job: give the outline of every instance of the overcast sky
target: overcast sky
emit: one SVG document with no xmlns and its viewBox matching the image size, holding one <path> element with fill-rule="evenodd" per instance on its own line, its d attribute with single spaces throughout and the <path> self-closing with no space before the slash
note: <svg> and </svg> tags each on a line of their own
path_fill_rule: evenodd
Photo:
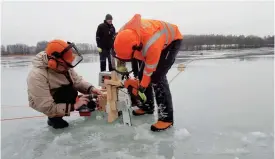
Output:
<svg viewBox="0 0 275 159">
<path fill-rule="evenodd" d="M 248 1 L 220 2 L 215 1 L 209 2 L 194 2 L 190 1 L 172 2 L 148 2 L 144 1 L 138 2 L 66 2 L 63 1 L 59 2 L 31 2 L 2 2 L 2 44 L 24 43 L 30 45 L 36 45 L 36 42 L 42 40 L 51 40 L 55 38 L 59 38 L 70 41 L 77 42 L 82 42 L 95 43 L 95 34 L 98 24 L 102 23 L 107 13 L 113 14 L 113 23 L 117 30 L 135 14 L 139 13 L 142 17 L 147 18 L 158 19 L 173 23 L 178 25 L 183 35 L 188 34 L 242 34 L 247 35 L 252 34 L 262 36 L 274 34 L 274 1 L 265 2 L 261 1 L 247 2 Z"/>
</svg>

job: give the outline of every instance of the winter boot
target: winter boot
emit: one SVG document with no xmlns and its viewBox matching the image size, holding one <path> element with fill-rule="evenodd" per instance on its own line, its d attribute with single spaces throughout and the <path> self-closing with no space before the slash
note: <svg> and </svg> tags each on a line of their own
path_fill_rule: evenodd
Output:
<svg viewBox="0 0 275 159">
<path fill-rule="evenodd" d="M 151 131 L 162 131 L 167 129 L 173 126 L 173 122 L 160 121 L 160 119 L 158 122 L 152 125 L 151 126 Z"/>
<path fill-rule="evenodd" d="M 134 116 L 138 116 L 148 114 L 153 114 L 154 112 L 154 103 L 152 102 L 147 102 L 149 103 L 141 104 L 138 105 L 138 109 L 135 110 L 134 109 L 132 113 Z"/>
<path fill-rule="evenodd" d="M 151 126 L 151 131 L 162 131 L 167 129 L 173 126 L 174 122 L 173 117 L 173 111 L 171 111 L 165 112 L 163 108 L 164 107 L 159 107 L 158 110 L 158 119 L 157 123 L 156 123 L 152 125 Z"/>
<path fill-rule="evenodd" d="M 141 108 L 134 110 L 133 109 L 132 114 L 135 116 L 139 116 L 147 114 L 153 114 L 154 112 L 153 110 L 149 110 L 139 109 Z"/>
<path fill-rule="evenodd" d="M 167 112 L 164 110 L 168 110 L 163 106 L 158 108 L 158 119 L 157 123 L 156 123 L 152 125 L 151 126 L 151 131 L 162 131 L 167 129 L 173 126 L 174 122 L 173 117 L 173 111 L 169 111 Z"/>
<path fill-rule="evenodd" d="M 48 121 L 47 122 L 49 126 L 51 126 L 56 129 L 61 129 L 69 126 L 68 122 L 66 122 L 66 121 L 61 118 L 63 117 L 57 117 L 49 118 L 48 116 Z"/>
</svg>

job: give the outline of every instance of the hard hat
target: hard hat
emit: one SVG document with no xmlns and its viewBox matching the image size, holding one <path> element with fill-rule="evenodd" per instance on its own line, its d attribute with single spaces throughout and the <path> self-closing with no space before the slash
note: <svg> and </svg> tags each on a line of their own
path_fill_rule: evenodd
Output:
<svg viewBox="0 0 275 159">
<path fill-rule="evenodd" d="M 140 38 L 136 32 L 135 30 L 130 29 L 127 29 L 120 31 L 116 36 L 114 43 L 114 48 L 117 58 L 124 60 L 128 60 L 132 59 L 134 51 L 137 50 L 141 51 L 139 50 L 141 49 L 137 49 L 140 44 Z"/>
<path fill-rule="evenodd" d="M 51 68 L 55 69 L 57 65 L 57 62 L 64 62 L 70 67 L 74 67 L 83 60 L 83 58 L 78 51 L 74 43 L 66 42 L 62 40 L 57 39 L 49 42 L 45 50 L 49 58 L 48 65 Z"/>
</svg>

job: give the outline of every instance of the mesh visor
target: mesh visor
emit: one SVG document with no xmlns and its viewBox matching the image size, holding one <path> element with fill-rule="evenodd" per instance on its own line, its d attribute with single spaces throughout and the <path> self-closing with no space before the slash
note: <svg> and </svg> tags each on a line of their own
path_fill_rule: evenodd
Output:
<svg viewBox="0 0 275 159">
<path fill-rule="evenodd" d="M 66 63 L 68 66 L 73 67 L 74 67 L 80 63 L 83 59 L 82 55 L 79 53 L 76 47 L 72 42 L 66 49 L 64 49 L 62 58 Z"/>
</svg>

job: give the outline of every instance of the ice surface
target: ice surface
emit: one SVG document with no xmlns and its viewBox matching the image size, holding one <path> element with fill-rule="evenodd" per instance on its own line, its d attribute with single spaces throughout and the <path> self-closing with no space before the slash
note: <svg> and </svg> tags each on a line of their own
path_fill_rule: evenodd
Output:
<svg viewBox="0 0 275 159">
<path fill-rule="evenodd" d="M 251 132 L 252 135 L 258 138 L 266 138 L 268 136 L 264 133 L 260 132 Z"/>
<path fill-rule="evenodd" d="M 241 51 L 203 51 L 204 55 L 194 55 L 190 58 L 207 58 L 202 60 L 195 60 L 188 64 L 185 70 L 170 84 L 174 105 L 175 124 L 173 128 L 161 133 L 150 132 L 150 126 L 155 120 L 156 116 L 132 117 L 134 126 L 130 127 L 122 125 L 119 120 L 109 125 L 104 119 L 96 120 L 97 114 L 93 113 L 92 117 L 84 118 L 75 113 L 70 117 L 65 118 L 70 124 L 69 128 L 62 130 L 55 130 L 46 126 L 46 117 L 28 107 L 26 88 L 26 79 L 30 66 L 31 57 L 14 57 L 10 58 L 2 57 L 1 80 L 1 110 L 2 119 L 1 123 L 2 133 L 1 139 L 2 143 L 1 150 L 2 159 L 87 159 L 103 159 L 114 158 L 137 159 L 141 158 L 154 159 L 209 159 L 257 159 L 261 158 L 268 159 L 273 158 L 273 115 L 273 99 L 274 95 L 273 90 L 273 55 L 258 55 L 262 54 L 270 54 L 270 49 L 252 49 Z M 76 68 L 77 72 L 93 84 L 98 84 L 99 60 L 98 56 L 87 55 L 84 62 Z M 168 80 L 172 79 L 177 73 L 176 65 L 168 74 Z M 184 57 L 184 51 L 180 57 L 186 58 L 175 61 L 187 63 L 190 57 Z M 219 55 L 219 59 L 210 59 L 215 56 Z M 236 54 L 242 53 L 241 58 Z M 249 56 L 246 54 L 254 54 Z"/>
</svg>

